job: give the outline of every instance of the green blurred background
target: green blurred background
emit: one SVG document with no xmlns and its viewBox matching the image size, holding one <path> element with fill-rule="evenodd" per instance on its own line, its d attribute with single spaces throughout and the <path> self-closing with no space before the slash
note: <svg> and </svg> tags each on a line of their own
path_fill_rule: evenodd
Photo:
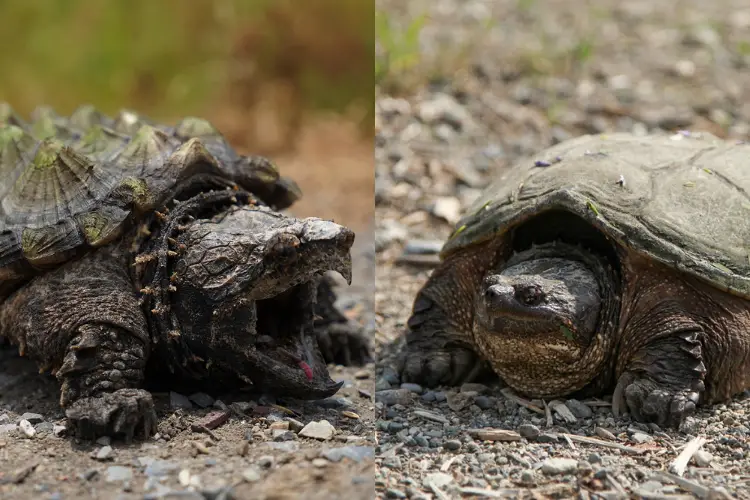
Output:
<svg viewBox="0 0 750 500">
<path fill-rule="evenodd" d="M 0 69 L 0 97 L 25 116 L 39 104 L 51 105 L 60 113 L 69 113 L 82 103 L 91 103 L 111 115 L 126 107 L 167 122 L 186 115 L 202 115 L 214 121 L 233 140 L 251 147 L 260 140 L 254 131 L 267 123 L 257 117 L 275 116 L 279 148 L 290 142 L 309 112 L 332 112 L 357 122 L 364 134 L 372 135 L 374 101 L 374 0 L 0 0 Z"/>
</svg>

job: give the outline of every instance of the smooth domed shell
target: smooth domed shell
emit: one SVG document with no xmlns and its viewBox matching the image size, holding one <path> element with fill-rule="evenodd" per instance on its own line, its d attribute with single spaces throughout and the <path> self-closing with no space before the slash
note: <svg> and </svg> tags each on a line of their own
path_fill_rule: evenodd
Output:
<svg viewBox="0 0 750 500">
<path fill-rule="evenodd" d="M 35 269 L 58 265 L 77 253 L 108 244 L 121 235 L 128 222 L 162 206 L 176 195 L 182 185 L 191 185 L 208 175 L 228 186 L 234 184 L 251 191 L 262 200 L 277 209 L 285 208 L 299 195 L 295 185 L 280 177 L 272 163 L 264 158 L 239 156 L 209 122 L 195 118 L 185 119 L 176 127 L 157 124 L 130 111 L 121 111 L 113 120 L 90 106 L 82 106 L 69 117 L 58 116 L 51 108 L 41 107 L 34 111 L 29 122 L 22 121 L 7 104 L 0 103 L 0 281 L 22 279 Z M 206 186 L 206 190 L 216 188 L 216 183 Z"/>
<path fill-rule="evenodd" d="M 640 137 L 626 134 L 583 136 L 559 144 L 508 169 L 482 195 L 459 223 L 443 249 L 444 256 L 465 247 L 502 235 L 519 224 L 547 210 L 560 209 L 571 212 L 589 221 L 606 235 L 624 246 L 669 266 L 701 278 L 722 289 L 750 299 L 750 144 L 726 142 L 708 134 L 679 133 L 671 136 L 664 135 Z"/>
</svg>

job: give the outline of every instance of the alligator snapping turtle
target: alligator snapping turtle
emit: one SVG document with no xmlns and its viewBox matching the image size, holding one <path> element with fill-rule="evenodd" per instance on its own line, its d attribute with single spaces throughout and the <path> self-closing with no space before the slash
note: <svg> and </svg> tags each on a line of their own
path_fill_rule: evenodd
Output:
<svg viewBox="0 0 750 500">
<path fill-rule="evenodd" d="M 61 404 L 74 431 L 89 438 L 99 435 L 149 435 L 155 431 L 156 418 L 151 394 L 142 388 L 147 377 L 172 373 L 176 379 L 216 384 L 249 384 L 272 394 L 308 399 L 330 396 L 341 386 L 330 378 L 316 339 L 315 313 L 324 314 L 328 323 L 347 322 L 333 307 L 329 281 L 320 282 L 323 272 L 337 271 L 350 281 L 353 232 L 342 226 L 318 218 L 297 219 L 280 213 L 300 196 L 296 184 L 280 176 L 271 161 L 261 157 L 238 155 L 208 121 L 187 117 L 173 127 L 156 124 L 127 110 L 112 119 L 85 105 L 65 119 L 46 107 L 38 109 L 27 124 L 6 105 L 0 104 L 0 333 L 18 347 L 20 353 L 34 358 L 61 381 Z M 354 342 L 347 357 L 362 360 L 364 348 Z M 328 341 L 329 356 L 340 354 Z M 315 309 L 317 296 L 323 299 L 322 308 Z"/>
<path fill-rule="evenodd" d="M 459 224 L 441 252 L 442 261 L 416 297 L 410 319 L 401 379 L 429 385 L 455 384 L 473 379 L 488 365 L 513 389 L 530 397 L 551 398 L 572 394 L 593 395 L 614 388 L 613 409 L 616 415 L 628 409 L 635 419 L 676 426 L 699 404 L 723 401 L 750 385 L 750 144 L 729 144 L 706 134 L 640 137 L 618 134 L 609 136 L 583 136 L 555 146 L 505 172 L 484 194 Z"/>
</svg>

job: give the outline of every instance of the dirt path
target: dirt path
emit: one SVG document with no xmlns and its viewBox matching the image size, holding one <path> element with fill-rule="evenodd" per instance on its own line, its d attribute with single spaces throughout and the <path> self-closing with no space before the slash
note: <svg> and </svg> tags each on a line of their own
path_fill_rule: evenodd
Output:
<svg viewBox="0 0 750 500">
<path fill-rule="evenodd" d="M 750 129 L 750 8 L 742 1 L 576 1 L 459 0 L 400 2 L 384 0 L 377 3 L 395 25 L 405 29 L 426 13 L 414 71 L 382 81 L 376 108 L 376 313 L 379 362 L 376 384 L 378 452 L 376 485 L 379 498 L 692 498 L 749 498 L 750 434 L 747 424 L 750 402 L 745 396 L 701 411 L 679 432 L 614 417 L 606 400 L 548 402 L 557 409 L 545 414 L 543 403 L 514 400 L 496 383 L 427 390 L 413 384 L 402 385 L 390 366 L 401 343 L 414 295 L 428 277 L 437 252 L 463 210 L 476 198 L 489 180 L 521 158 L 563 140 L 586 133 L 629 131 L 639 134 L 705 130 L 726 138 L 747 140 Z M 694 438 L 706 439 L 680 479 L 669 471 L 674 459 Z M 504 430 L 491 439 L 478 436 L 469 430 L 483 427 Z"/>
<path fill-rule="evenodd" d="M 0 350 L 0 499 L 146 498 L 245 499 L 339 498 L 372 499 L 374 486 L 373 437 L 373 367 L 331 367 L 332 378 L 346 383 L 336 396 L 317 402 L 286 401 L 288 412 L 242 394 L 193 396 L 193 401 L 167 393 L 155 394 L 159 419 L 159 435 L 151 440 L 130 444 L 102 441 L 93 444 L 56 434 L 66 422 L 58 405 L 59 391 L 56 380 L 37 374 L 36 366 L 7 348 Z M 340 291 L 339 301 L 352 319 L 359 320 L 370 334 L 373 330 L 372 169 L 372 142 L 361 138 L 355 128 L 345 123 L 328 121 L 306 128 L 294 155 L 275 158 L 283 174 L 296 179 L 306 196 L 293 210 L 296 215 L 332 218 L 355 229 L 357 236 L 354 254 L 354 284 Z M 192 430 L 192 425 L 212 413 L 228 411 L 230 418 L 210 435 Z M 301 426 L 326 419 L 332 425 L 332 435 L 324 440 L 304 437 Z M 34 425 L 35 435 L 29 439 L 16 425 L 23 417 Z"/>
</svg>

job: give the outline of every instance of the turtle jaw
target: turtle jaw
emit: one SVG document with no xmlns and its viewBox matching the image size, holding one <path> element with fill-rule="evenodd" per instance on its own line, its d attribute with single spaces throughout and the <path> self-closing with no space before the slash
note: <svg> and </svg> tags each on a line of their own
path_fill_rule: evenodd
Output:
<svg viewBox="0 0 750 500">
<path fill-rule="evenodd" d="M 327 397 L 336 393 L 343 384 L 334 382 L 330 377 L 326 365 L 314 334 L 314 301 L 319 280 L 317 277 L 293 287 L 273 297 L 259 300 L 255 303 L 257 320 L 255 326 L 257 339 L 254 345 L 246 351 L 242 373 L 256 386 L 269 393 L 301 399 L 318 399 Z"/>
</svg>

